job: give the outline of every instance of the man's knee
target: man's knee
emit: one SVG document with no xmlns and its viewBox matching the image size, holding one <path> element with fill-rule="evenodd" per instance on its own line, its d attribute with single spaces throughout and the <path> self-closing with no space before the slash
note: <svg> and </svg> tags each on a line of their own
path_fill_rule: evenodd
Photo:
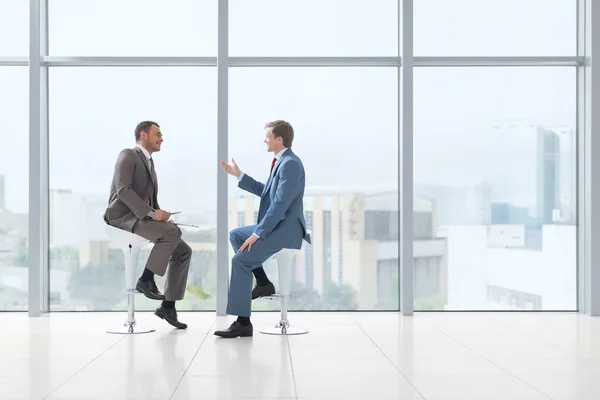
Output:
<svg viewBox="0 0 600 400">
<path fill-rule="evenodd" d="M 168 223 L 167 225 L 169 225 L 164 233 L 162 237 L 163 240 L 168 241 L 176 242 L 180 240 L 182 236 L 182 232 L 180 228 L 176 225 L 172 223 Z"/>
<path fill-rule="evenodd" d="M 242 267 L 246 265 L 246 258 L 244 252 L 236 252 L 232 258 L 232 266 L 236 267 L 234 266 Z"/>
<path fill-rule="evenodd" d="M 192 250 L 191 248 L 185 241 L 181 240 L 180 243 L 181 250 L 183 255 L 187 256 L 191 256 L 192 254 Z"/>
<path fill-rule="evenodd" d="M 243 243 L 244 240 L 242 240 L 241 228 L 236 228 L 232 230 L 231 229 L 229 239 L 231 244 L 233 245 L 237 243 Z"/>
<path fill-rule="evenodd" d="M 184 241 L 180 240 L 177 246 L 174 250 L 171 256 L 171 261 L 180 261 L 187 260 L 191 259 L 192 254 L 192 250 L 190 246 Z"/>
</svg>

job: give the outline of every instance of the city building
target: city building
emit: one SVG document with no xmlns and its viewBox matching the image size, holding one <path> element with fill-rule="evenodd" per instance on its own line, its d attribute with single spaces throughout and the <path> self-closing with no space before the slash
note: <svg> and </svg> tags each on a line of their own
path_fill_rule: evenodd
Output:
<svg viewBox="0 0 600 400">
<path fill-rule="evenodd" d="M 304 207 L 307 226 L 312 232 L 312 245 L 305 247 L 295 261 L 294 277 L 297 282 L 314 290 L 322 296 L 330 285 L 349 286 L 355 292 L 358 309 L 392 309 L 398 307 L 398 296 L 399 220 L 397 191 L 381 191 L 370 193 L 348 192 L 335 188 L 325 190 L 308 188 L 304 201 Z M 434 201 L 414 198 L 414 215 L 415 239 L 414 249 L 416 280 L 416 299 L 421 300 L 436 296 L 446 299 L 445 260 L 445 241 L 436 239 L 434 235 L 435 212 Z M 256 196 L 249 195 L 229 200 L 229 229 L 245 225 L 255 224 L 260 201 Z M 276 273 L 276 269 L 272 268 L 271 273 Z"/>
</svg>

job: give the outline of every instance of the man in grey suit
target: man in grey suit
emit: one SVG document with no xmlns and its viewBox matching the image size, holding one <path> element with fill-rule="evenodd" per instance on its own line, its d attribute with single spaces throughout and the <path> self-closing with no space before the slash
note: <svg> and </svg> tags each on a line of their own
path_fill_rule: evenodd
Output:
<svg viewBox="0 0 600 400">
<path fill-rule="evenodd" d="M 303 200 L 305 185 L 305 172 L 301 159 L 291 150 L 294 134 L 292 126 L 286 121 L 279 120 L 266 124 L 265 143 L 268 151 L 274 153 L 270 174 L 266 184 L 257 181 L 241 171 L 233 159 L 230 165 L 221 160 L 221 165 L 226 172 L 238 178 L 238 187 L 261 197 L 258 215 L 258 224 L 235 229 L 230 232 L 230 242 L 236 253 L 232 260 L 232 271 L 227 308 L 227 314 L 237 316 L 237 320 L 226 330 L 216 331 L 215 335 L 225 338 L 253 336 L 253 327 L 250 321 L 252 299 L 258 297 L 275 293 L 273 284 L 269 281 L 262 267 L 263 263 L 282 248 L 300 249 L 303 239 L 310 243 L 303 211 Z M 257 287 L 252 291 L 252 279 L 253 271 L 257 281 Z"/>
<path fill-rule="evenodd" d="M 150 299 L 163 300 L 161 305 L 155 310 L 155 315 L 177 328 L 186 329 L 187 325 L 178 321 L 175 301 L 183 299 L 185 293 L 192 252 L 190 247 L 181 239 L 182 231 L 169 219 L 172 214 L 159 208 L 158 201 L 158 184 L 152 154 L 160 151 L 163 138 L 159 125 L 152 121 L 143 121 L 137 125 L 135 131 L 136 147 L 122 150 L 117 159 L 110 190 L 109 203 L 104 216 L 105 222 L 110 225 L 133 233 L 149 240 L 154 244 L 143 273 L 136 285 L 137 290 Z M 167 274 L 165 282 L 164 295 L 160 293 L 154 280 L 155 274 L 163 276 Z"/>
</svg>

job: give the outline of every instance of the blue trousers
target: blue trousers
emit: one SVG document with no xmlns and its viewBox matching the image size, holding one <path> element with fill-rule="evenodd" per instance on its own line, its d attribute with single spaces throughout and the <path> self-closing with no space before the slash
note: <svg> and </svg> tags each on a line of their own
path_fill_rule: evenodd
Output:
<svg viewBox="0 0 600 400">
<path fill-rule="evenodd" d="M 236 254 L 232 257 L 232 267 L 227 307 L 226 313 L 230 315 L 246 317 L 250 317 L 251 313 L 253 270 L 262 266 L 262 264 L 274 254 L 281 249 L 281 245 L 271 240 L 258 239 L 253 245 L 250 252 L 247 248 L 242 252 L 238 252 L 243 243 L 250 237 L 255 230 L 256 225 L 233 229 L 230 233 L 230 242 Z"/>
</svg>

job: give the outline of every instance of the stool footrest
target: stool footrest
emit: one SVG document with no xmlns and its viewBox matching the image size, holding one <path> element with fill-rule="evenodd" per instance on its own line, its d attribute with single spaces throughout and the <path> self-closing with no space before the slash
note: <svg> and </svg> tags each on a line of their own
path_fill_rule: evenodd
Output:
<svg viewBox="0 0 600 400">
<path fill-rule="evenodd" d="M 126 322 L 122 326 L 106 331 L 107 333 L 116 334 L 139 334 L 150 333 L 155 332 L 155 329 L 146 328 L 138 326 L 136 323 L 132 324 Z"/>
<path fill-rule="evenodd" d="M 309 331 L 305 329 L 299 328 L 294 328 L 283 326 L 279 327 L 261 329 L 260 332 L 264 334 L 275 335 L 296 335 L 307 334 Z"/>
<path fill-rule="evenodd" d="M 289 299 L 296 298 L 296 296 L 289 295 L 287 296 L 282 295 L 278 294 L 273 294 L 275 295 L 266 296 L 262 296 L 258 299 L 271 300 L 280 300 L 285 297 L 286 297 Z"/>
</svg>

